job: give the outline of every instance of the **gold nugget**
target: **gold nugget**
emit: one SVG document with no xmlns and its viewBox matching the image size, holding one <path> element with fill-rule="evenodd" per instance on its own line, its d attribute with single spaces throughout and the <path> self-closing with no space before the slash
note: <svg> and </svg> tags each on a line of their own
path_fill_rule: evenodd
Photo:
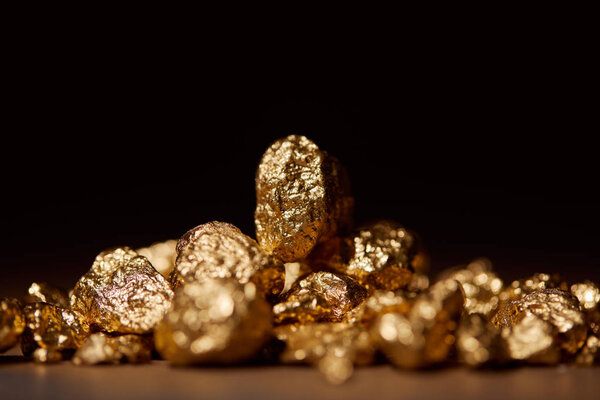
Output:
<svg viewBox="0 0 600 400">
<path fill-rule="evenodd" d="M 270 337 L 272 326 L 271 307 L 262 296 L 257 293 L 256 286 L 251 282 L 244 285 L 233 279 L 206 279 L 201 282 L 190 282 L 177 289 L 172 306 L 155 331 L 155 347 L 164 358 L 174 364 L 217 363 L 233 363 L 245 360 L 255 355 Z"/>
<path fill-rule="evenodd" d="M 331 238 L 339 232 L 343 234 L 351 228 L 354 202 L 350 192 L 350 187 L 346 172 L 338 160 L 318 148 L 316 144 L 303 136 L 291 135 L 272 144 L 263 155 L 256 174 L 256 186 L 257 206 L 255 212 L 256 235 L 259 244 L 268 254 L 272 254 L 285 262 L 291 262 L 305 257 L 317 243 L 323 242 Z"/>
<path fill-rule="evenodd" d="M 485 364 L 501 360 L 503 352 L 500 330 L 496 327 L 482 314 L 473 313 L 466 316 L 461 320 L 456 334 L 457 340 L 457 346 L 458 360 L 467 365 L 473 367 L 478 367 Z"/>
<path fill-rule="evenodd" d="M 139 255 L 146 257 L 157 271 L 167 279 L 175 266 L 177 240 L 166 240 L 168 241 L 153 243 L 151 246 L 142 248 L 135 250 Z"/>
<path fill-rule="evenodd" d="M 600 337 L 595 334 L 590 334 L 581 350 L 577 355 L 575 359 L 575 363 L 579 365 L 587 366 L 596 365 L 600 364 Z"/>
<path fill-rule="evenodd" d="M 402 315 L 407 315 L 413 305 L 414 301 L 410 293 L 404 293 L 402 292 L 396 293 L 392 291 L 374 291 L 366 300 L 346 314 L 345 320 L 353 324 L 360 324 L 367 327 L 371 326 L 378 316 L 388 313 L 398 313 Z"/>
<path fill-rule="evenodd" d="M 75 353 L 72 361 L 78 365 L 84 364 L 89 365 L 108 363 L 116 364 L 121 363 L 145 363 L 150 362 L 152 357 L 153 341 L 152 336 L 130 334 L 111 336 L 104 333 L 95 333 L 90 336 Z"/>
<path fill-rule="evenodd" d="M 124 247 L 103 252 L 98 255 L 91 268 L 77 283 L 71 295 L 71 306 L 73 310 L 79 312 L 88 319 L 94 330 L 125 333 L 149 333 L 161 319 L 170 305 L 173 293 L 168 282 L 156 271 L 145 257 L 139 255 L 128 247 Z"/>
<path fill-rule="evenodd" d="M 503 281 L 492 271 L 491 262 L 486 259 L 477 259 L 466 266 L 452 269 L 446 271 L 441 274 L 441 279 L 453 279 L 460 282 L 465 294 L 465 310 L 469 313 L 479 313 L 488 317 L 495 312 L 499 304 L 499 295 L 503 287 Z"/>
<path fill-rule="evenodd" d="M 551 324 L 556 330 L 556 341 L 567 356 L 575 354 L 584 343 L 587 331 L 586 321 L 577 298 L 568 292 L 558 289 L 547 289 L 528 294 L 518 301 L 512 301 L 502 308 L 492 319 L 494 325 L 511 328 L 527 315 L 531 314 Z"/>
<path fill-rule="evenodd" d="M 526 313 L 522 315 L 509 327 L 502 328 L 502 337 L 505 344 L 506 352 L 509 359 L 521 361 L 525 361 L 532 364 L 555 364 L 560 361 L 561 356 L 560 345 L 558 342 L 558 335 L 556 327 L 549 322 L 533 314 Z"/>
<path fill-rule="evenodd" d="M 68 295 L 66 291 L 60 288 L 55 287 L 45 282 L 33 282 L 28 289 L 28 295 L 25 296 L 24 301 L 25 304 L 39 302 L 43 302 L 65 308 L 69 308 L 70 304 Z"/>
<path fill-rule="evenodd" d="M 404 368 L 419 368 L 441 363 L 447 360 L 455 342 L 455 332 L 464 304 L 464 295 L 460 284 L 454 280 L 444 280 L 435 284 L 425 293 L 418 296 L 407 316 L 397 312 L 385 313 L 377 318 L 371 330 L 373 336 L 386 356 L 394 365 Z"/>
<path fill-rule="evenodd" d="M 590 281 L 584 281 L 586 282 L 571 285 L 570 292 L 578 298 L 579 302 L 584 310 L 587 311 L 597 309 L 600 302 L 600 290 L 596 284 Z"/>
<path fill-rule="evenodd" d="M 321 272 L 312 273 L 297 281 L 283 297 L 282 301 L 273 307 L 273 311 L 276 324 L 298 322 L 302 323 L 311 322 L 341 322 L 346 313 L 361 303 L 366 298 L 366 290 L 351 278 L 344 275 L 321 271 Z"/>
<path fill-rule="evenodd" d="M 335 384 L 343 383 L 352 375 L 355 365 L 367 365 L 373 362 L 375 351 L 374 345 L 370 336 L 364 328 L 344 323 L 311 323 L 303 325 L 286 325 L 275 328 L 275 336 L 286 344 L 285 350 L 281 355 L 281 362 L 286 363 L 307 363 L 315 366 L 324 374 L 328 381 Z"/>
<path fill-rule="evenodd" d="M 17 344 L 21 335 L 25 328 L 25 319 L 19 301 L 13 298 L 0 298 L 0 353 L 1 353 L 11 348 Z"/>
<path fill-rule="evenodd" d="M 23 309 L 26 321 L 26 327 L 22 337 L 22 350 L 24 355 L 33 356 L 35 361 L 42 362 L 55 362 L 70 354 L 82 344 L 89 335 L 90 331 L 86 319 L 76 312 L 53 305 L 39 302 L 26 305 Z"/>
<path fill-rule="evenodd" d="M 368 289 L 396 290 L 405 287 L 410 284 L 414 270 L 412 264 L 417 249 L 415 236 L 397 223 L 390 221 L 382 221 L 361 229 L 352 236 L 344 239 L 336 238 L 316 249 L 310 257 L 311 263 L 321 268 L 328 268 L 351 276 Z"/>
<path fill-rule="evenodd" d="M 236 227 L 231 224 L 213 221 L 199 226 L 187 232 L 179 241 L 177 247 L 178 254 L 175 268 L 170 278 L 172 286 L 176 288 L 183 283 L 198 281 L 213 278 L 235 278 L 243 285 L 251 281 L 256 285 L 260 294 L 265 295 L 269 299 L 273 299 L 283 290 L 285 278 L 285 269 L 282 263 L 273 257 L 266 255 L 259 247 L 256 241 L 244 234 Z"/>
</svg>

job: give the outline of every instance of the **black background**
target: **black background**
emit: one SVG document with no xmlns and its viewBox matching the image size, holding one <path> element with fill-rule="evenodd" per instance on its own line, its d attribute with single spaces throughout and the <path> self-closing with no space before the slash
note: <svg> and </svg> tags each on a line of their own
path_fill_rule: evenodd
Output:
<svg viewBox="0 0 600 400">
<path fill-rule="evenodd" d="M 319 54 L 313 60 L 299 54 L 257 66 L 258 53 L 240 53 L 235 61 L 206 71 L 209 56 L 192 65 L 172 54 L 140 53 L 128 47 L 116 52 L 69 43 L 61 48 L 42 41 L 12 58 L 2 149 L 3 205 L 2 249 L 0 255 L 2 295 L 20 295 L 34 279 L 70 287 L 86 271 L 99 251 L 117 245 L 141 246 L 182 235 L 188 229 L 211 220 L 229 221 L 253 236 L 254 172 L 263 152 L 274 139 L 293 133 L 306 135 L 345 164 L 352 180 L 358 224 L 379 218 L 395 219 L 420 233 L 433 261 L 433 271 L 481 256 L 489 257 L 506 281 L 539 271 L 560 272 L 571 281 L 600 277 L 597 146 L 597 93 L 586 50 L 554 42 L 542 49 L 539 43 L 513 48 L 509 46 L 476 46 L 464 52 L 426 48 L 417 54 L 390 51 L 390 60 L 360 53 L 326 66 Z M 399 64 L 387 63 L 401 54 Z"/>
</svg>

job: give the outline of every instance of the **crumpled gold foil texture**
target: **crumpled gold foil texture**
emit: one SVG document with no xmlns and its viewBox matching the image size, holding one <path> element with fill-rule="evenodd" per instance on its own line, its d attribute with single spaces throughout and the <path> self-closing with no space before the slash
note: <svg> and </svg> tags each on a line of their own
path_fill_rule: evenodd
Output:
<svg viewBox="0 0 600 400">
<path fill-rule="evenodd" d="M 169 284 L 163 276 L 159 274 L 145 257 L 139 255 L 128 247 L 122 247 L 100 253 L 96 258 L 90 270 L 82 276 L 73 289 L 71 297 L 71 308 L 85 316 L 94 330 L 125 333 L 149 333 L 161 319 L 170 305 L 173 294 Z"/>
<path fill-rule="evenodd" d="M 351 278 L 345 275 L 322 271 L 307 275 L 296 282 L 283 297 L 281 302 L 273 306 L 274 321 L 279 324 L 288 323 L 326 322 L 340 322 L 349 311 L 360 304 L 366 298 L 366 290 Z"/>
<path fill-rule="evenodd" d="M 210 278 L 233 278 L 238 280 L 242 285 L 252 281 L 256 286 L 260 293 L 265 295 L 268 299 L 273 299 L 283 290 L 285 279 L 285 268 L 280 261 L 264 253 L 259 247 L 256 241 L 244 234 L 236 227 L 230 224 L 216 221 L 201 225 L 189 231 L 179 240 L 177 248 L 178 254 L 175 267 L 170 279 L 171 283 L 175 288 L 184 283 L 196 281 L 200 282 Z"/>
<path fill-rule="evenodd" d="M 257 291 L 255 285 L 251 282 L 242 285 L 237 280 L 231 279 L 206 279 L 200 282 L 187 283 L 177 289 L 171 308 L 155 330 L 155 344 L 158 351 L 164 358 L 174 364 L 219 363 L 231 363 L 243 361 L 255 355 L 270 337 L 272 330 L 271 306 L 267 302 Z"/>
<path fill-rule="evenodd" d="M 115 364 L 120 363 L 146 363 L 152 360 L 153 341 L 152 335 L 143 335 L 129 334 L 112 336 L 105 333 L 95 333 L 90 336 L 85 341 L 74 354 L 72 361 L 77 365 Z"/>
<path fill-rule="evenodd" d="M 265 152 L 258 167 L 255 180 L 257 204 L 255 214 L 256 236 L 261 248 L 285 262 L 291 262 L 306 257 L 316 244 L 326 241 L 338 233 L 344 234 L 351 228 L 354 201 L 351 195 L 349 181 L 345 170 L 338 160 L 318 148 L 316 144 L 303 136 L 291 135 L 273 143 Z"/>
<path fill-rule="evenodd" d="M 11 348 L 17 344 L 21 335 L 25 328 L 26 323 L 20 303 L 17 299 L 11 298 L 0 298 L 0 353 L 1 353 Z"/>
</svg>

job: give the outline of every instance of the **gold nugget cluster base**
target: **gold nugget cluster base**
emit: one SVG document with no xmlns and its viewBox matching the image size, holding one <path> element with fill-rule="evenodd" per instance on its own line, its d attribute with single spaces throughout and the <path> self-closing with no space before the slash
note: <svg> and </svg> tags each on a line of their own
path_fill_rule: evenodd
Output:
<svg viewBox="0 0 600 400">
<path fill-rule="evenodd" d="M 547 365 L 566 363 L 589 366 L 600 362 L 600 288 L 591 281 L 570 284 L 558 275 L 541 273 L 505 284 L 486 259 L 447 269 L 433 279 L 427 276 L 428 258 L 417 235 L 393 220 L 353 228 L 353 199 L 347 174 L 340 161 L 303 136 L 293 135 L 275 141 L 264 153 L 256 172 L 256 240 L 229 223 L 213 221 L 194 227 L 178 240 L 161 241 L 144 248 L 119 247 L 101 252 L 69 293 L 42 282 L 33 282 L 21 299 L 0 298 L 0 353 L 20 344 L 23 355 L 40 364 L 70 360 L 77 365 L 145 363 L 159 356 L 174 365 L 226 364 L 275 362 L 314 365 L 332 384 L 349 380 L 355 367 L 369 365 L 384 359 L 400 369 L 416 369 L 460 364 L 475 368 L 484 366 Z"/>
</svg>

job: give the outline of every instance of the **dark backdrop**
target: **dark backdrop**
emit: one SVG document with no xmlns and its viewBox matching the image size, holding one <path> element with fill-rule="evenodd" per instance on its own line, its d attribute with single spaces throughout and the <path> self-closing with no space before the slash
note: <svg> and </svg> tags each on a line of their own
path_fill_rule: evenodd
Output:
<svg viewBox="0 0 600 400">
<path fill-rule="evenodd" d="M 378 218 L 393 218 L 420 233 L 433 261 L 433 271 L 480 256 L 490 257 L 501 276 L 508 280 L 540 271 L 559 271 L 572 280 L 600 277 L 597 150 L 597 111 L 588 101 L 589 81 L 578 60 L 568 70 L 547 61 L 526 62 L 523 55 L 504 61 L 413 65 L 410 70 L 387 71 L 384 79 L 378 69 L 347 74 L 328 68 L 317 80 L 278 70 L 283 61 L 261 75 L 226 70 L 218 79 L 212 74 L 144 62 L 85 58 L 84 62 L 65 62 L 59 53 L 41 54 L 15 67 L 8 111 L 11 123 L 4 124 L 2 171 L 3 216 L 0 295 L 19 295 L 33 279 L 71 287 L 102 249 L 117 245 L 141 246 L 179 236 L 190 228 L 211 220 L 229 221 L 253 236 L 254 172 L 262 153 L 273 140 L 291 133 L 304 134 L 341 160 L 349 170 L 356 199 L 356 219 L 359 223 Z"/>
</svg>

